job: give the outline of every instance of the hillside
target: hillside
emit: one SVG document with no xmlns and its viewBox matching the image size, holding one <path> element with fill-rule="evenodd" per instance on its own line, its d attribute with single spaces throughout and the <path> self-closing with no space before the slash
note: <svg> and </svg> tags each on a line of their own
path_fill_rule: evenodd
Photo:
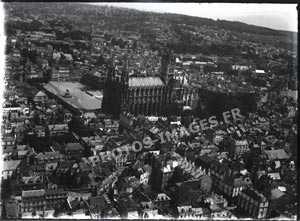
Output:
<svg viewBox="0 0 300 221">
<path fill-rule="evenodd" d="M 153 43 L 157 43 L 154 39 L 161 35 L 161 31 L 170 37 L 166 42 L 170 44 L 187 42 L 194 47 L 199 47 L 199 43 L 207 36 L 212 37 L 212 32 L 222 35 L 225 31 L 229 38 L 234 40 L 247 41 L 265 44 L 269 44 L 289 50 L 293 50 L 297 44 L 297 33 L 294 32 L 275 30 L 268 28 L 245 24 L 245 23 L 220 20 L 215 20 L 204 18 L 184 15 L 164 13 L 155 13 L 123 8 L 103 6 L 97 6 L 88 4 L 76 3 L 24 3 L 18 2 L 13 4 L 17 4 L 20 11 L 14 9 L 14 14 L 22 13 L 23 10 L 38 11 L 39 13 L 59 16 L 63 15 L 65 20 L 60 22 L 69 26 L 68 19 L 78 24 L 85 22 L 87 31 L 90 31 L 87 24 L 95 24 L 101 22 L 105 23 L 105 28 L 109 30 L 114 29 L 129 31 L 136 31 L 147 37 Z M 82 21 L 80 18 L 84 18 Z"/>
</svg>

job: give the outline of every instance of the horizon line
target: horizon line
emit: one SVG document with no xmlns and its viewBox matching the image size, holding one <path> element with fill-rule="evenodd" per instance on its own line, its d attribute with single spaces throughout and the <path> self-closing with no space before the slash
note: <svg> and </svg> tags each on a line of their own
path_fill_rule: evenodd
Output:
<svg viewBox="0 0 300 221">
<path fill-rule="evenodd" d="M 79 4 L 93 5 L 103 7 L 103 6 L 132 10 L 160 14 L 166 14 L 181 15 L 185 16 L 201 18 L 210 19 L 215 21 L 222 20 L 220 21 L 237 22 L 242 23 L 248 25 L 264 28 L 266 28 L 271 30 L 296 33 L 298 34 L 298 30 L 299 29 L 295 30 L 291 28 L 287 29 L 276 28 L 264 25 L 261 25 L 243 21 L 236 19 L 233 20 L 228 18 L 216 18 L 204 16 L 199 16 L 195 15 L 176 12 L 167 11 L 156 9 L 151 9 L 131 7 L 129 6 L 131 5 L 133 6 L 139 4 L 147 5 L 148 4 L 200 4 L 210 4 L 208 5 L 217 4 L 226 4 L 230 5 L 235 4 L 247 4 L 247 5 L 251 4 L 262 5 L 261 3 L 204 3 L 198 2 L 200 3 L 191 2 L 183 3 L 185 2 L 172 3 L 140 2 L 82 2 Z M 298 20 L 295 21 L 298 22 Z"/>
</svg>

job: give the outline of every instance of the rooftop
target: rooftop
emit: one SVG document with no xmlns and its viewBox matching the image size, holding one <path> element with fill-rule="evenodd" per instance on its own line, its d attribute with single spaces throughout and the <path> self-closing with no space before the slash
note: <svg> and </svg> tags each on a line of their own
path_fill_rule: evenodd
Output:
<svg viewBox="0 0 300 221">
<path fill-rule="evenodd" d="M 103 207 L 107 204 L 106 203 L 105 200 L 103 196 L 97 196 L 95 197 L 90 197 L 90 205 L 92 208 Z"/>
<path fill-rule="evenodd" d="M 47 195 L 58 194 L 66 194 L 67 192 L 62 189 L 51 189 L 47 190 L 45 194 Z"/>
<path fill-rule="evenodd" d="M 277 188 L 275 188 L 271 190 L 271 199 L 277 199 L 285 195 L 285 193 L 284 193 Z"/>
<path fill-rule="evenodd" d="M 74 107 L 75 108 L 82 110 L 96 110 L 101 109 L 102 104 L 99 100 L 92 96 L 91 96 L 83 91 L 82 90 L 85 86 L 77 82 L 57 82 L 51 81 L 46 85 L 45 84 L 44 88 L 51 93 L 58 96 L 59 97 L 67 103 Z M 70 96 L 71 97 L 64 97 L 65 93 L 68 88 Z"/>
<path fill-rule="evenodd" d="M 23 176 L 22 178 L 22 182 L 23 180 L 24 184 L 41 183 L 43 179 L 44 178 L 40 175 L 36 175 L 27 177 Z"/>
<path fill-rule="evenodd" d="M 46 191 L 44 190 L 46 189 L 39 189 L 41 190 L 36 190 L 22 191 L 22 196 L 23 198 L 30 197 L 35 197 L 44 196 Z"/>
<path fill-rule="evenodd" d="M 48 125 L 49 130 L 67 130 L 68 128 L 68 124 L 57 124 L 53 125 Z"/>
<path fill-rule="evenodd" d="M 80 143 L 68 143 L 66 147 L 66 151 L 71 150 L 83 150 L 84 149 Z"/>
<path fill-rule="evenodd" d="M 44 92 L 40 91 L 34 96 L 37 97 L 42 97 L 46 96 Z"/>
<path fill-rule="evenodd" d="M 5 171 L 16 170 L 21 161 L 22 160 L 14 160 L 10 161 L 4 161 L 3 164 L 2 171 Z"/>
<path fill-rule="evenodd" d="M 258 192 L 259 191 L 252 189 L 249 188 L 242 190 L 242 192 L 249 196 L 251 198 L 257 201 L 266 201 L 266 197 L 262 194 Z"/>
<path fill-rule="evenodd" d="M 63 157 L 63 153 L 62 155 L 59 151 L 53 151 L 55 152 L 50 152 L 40 153 L 37 155 L 38 159 L 42 160 L 53 159 L 58 159 L 62 157 Z"/>
<path fill-rule="evenodd" d="M 160 78 L 158 77 L 130 77 L 129 80 L 129 87 L 150 87 L 159 86 L 163 86 L 164 84 Z"/>
<path fill-rule="evenodd" d="M 265 150 L 265 152 L 267 155 L 269 159 L 280 159 L 278 160 L 288 159 L 289 157 L 285 151 L 284 149 L 278 149 L 276 150 Z"/>
</svg>

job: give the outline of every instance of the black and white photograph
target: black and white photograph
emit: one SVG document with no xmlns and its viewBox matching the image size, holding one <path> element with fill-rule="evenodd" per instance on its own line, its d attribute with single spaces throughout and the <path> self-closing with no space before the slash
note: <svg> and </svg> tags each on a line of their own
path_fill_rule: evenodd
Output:
<svg viewBox="0 0 300 221">
<path fill-rule="evenodd" d="M 1 156 L 0 219 L 126 219 L 253 220 L 297 220 L 297 177 L 298 83 L 298 17 L 297 4 L 222 3 L 88 2 L 2 2 L 1 25 L 1 127 Z"/>
</svg>

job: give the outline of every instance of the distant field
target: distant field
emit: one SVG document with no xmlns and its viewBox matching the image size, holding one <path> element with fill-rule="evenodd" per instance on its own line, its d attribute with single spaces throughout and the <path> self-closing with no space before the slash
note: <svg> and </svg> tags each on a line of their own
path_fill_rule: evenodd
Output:
<svg viewBox="0 0 300 221">
<path fill-rule="evenodd" d="M 241 39 L 251 42 L 255 42 L 268 44 L 272 44 L 276 47 L 277 46 L 283 47 L 283 48 L 291 50 L 293 46 L 293 45 L 297 45 L 297 38 L 296 34 L 295 37 L 294 41 L 291 37 L 292 36 L 282 35 L 262 35 L 258 34 L 240 33 L 235 33 L 236 36 Z"/>
</svg>

